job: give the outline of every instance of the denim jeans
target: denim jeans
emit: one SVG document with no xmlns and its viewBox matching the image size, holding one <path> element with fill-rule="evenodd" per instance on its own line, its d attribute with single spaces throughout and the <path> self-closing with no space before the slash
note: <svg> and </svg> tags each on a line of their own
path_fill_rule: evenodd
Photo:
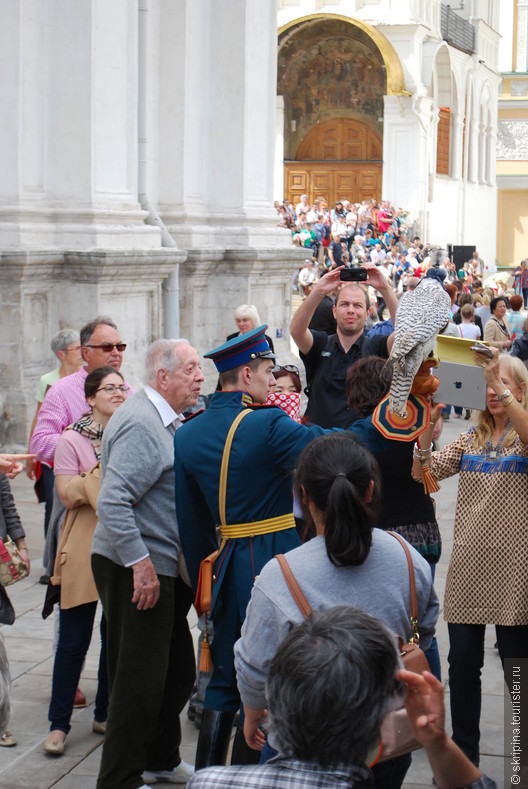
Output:
<svg viewBox="0 0 528 789">
<path fill-rule="evenodd" d="M 70 720 L 72 715 L 75 692 L 78 686 L 83 664 L 91 641 L 97 602 L 93 602 L 67 609 L 60 609 L 59 636 L 55 657 L 53 672 L 52 691 L 48 716 L 50 723 L 50 730 L 61 730 L 67 734 L 70 730 Z M 107 719 L 108 697 L 108 690 L 106 660 L 106 622 L 103 614 L 100 627 L 101 637 L 101 648 L 98 675 L 98 688 L 95 703 L 95 720 L 102 722 Z"/>
<path fill-rule="evenodd" d="M 436 678 L 441 682 L 441 665 L 437 640 L 435 636 L 434 636 L 428 649 L 424 651 L 427 660 L 431 671 Z M 434 583 L 435 576 L 436 564 L 430 563 L 431 574 Z"/>
<path fill-rule="evenodd" d="M 450 700 L 453 732 L 453 739 L 470 760 L 478 765 L 479 755 L 481 700 L 481 671 L 484 661 L 484 651 L 485 625 L 448 623 L 450 646 L 448 658 L 449 672 Z M 508 658 L 528 658 L 528 626 L 497 626 L 496 633 L 501 662 Z"/>
</svg>

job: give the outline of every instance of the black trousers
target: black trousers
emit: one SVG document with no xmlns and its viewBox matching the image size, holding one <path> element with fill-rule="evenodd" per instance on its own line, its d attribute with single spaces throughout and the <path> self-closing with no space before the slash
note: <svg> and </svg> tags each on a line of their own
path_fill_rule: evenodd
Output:
<svg viewBox="0 0 528 789">
<path fill-rule="evenodd" d="M 448 623 L 450 647 L 448 656 L 449 670 L 450 702 L 453 732 L 453 739 L 470 760 L 478 765 L 479 755 L 481 701 L 481 671 L 484 661 L 484 651 L 485 625 L 461 624 Z M 499 655 L 504 666 L 504 659 L 513 658 L 518 659 L 528 657 L 528 626 L 496 626 L 496 632 Z"/>
<path fill-rule="evenodd" d="M 109 699 L 108 718 L 97 789 L 136 789 L 144 783 L 141 777 L 144 770 L 170 770 L 181 762 L 179 750 L 181 735 L 179 716 L 189 697 L 195 679 L 195 662 L 193 644 L 186 617 L 192 601 L 192 591 L 179 579 L 160 575 L 160 598 L 152 609 L 140 612 L 131 601 L 133 594 L 133 570 L 119 566 L 99 555 L 92 555 L 92 569 L 107 621 L 107 648 Z"/>
</svg>

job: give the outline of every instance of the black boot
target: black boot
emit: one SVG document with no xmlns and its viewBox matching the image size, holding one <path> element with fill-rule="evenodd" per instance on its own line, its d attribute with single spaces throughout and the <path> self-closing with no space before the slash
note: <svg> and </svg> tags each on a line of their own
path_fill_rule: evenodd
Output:
<svg viewBox="0 0 528 789">
<path fill-rule="evenodd" d="M 235 713 L 204 709 L 202 717 L 196 752 L 195 769 L 198 770 L 209 766 L 226 764 L 228 750 L 233 727 Z"/>
<path fill-rule="evenodd" d="M 255 750 L 247 745 L 242 727 L 237 728 L 233 744 L 231 760 L 231 765 L 251 765 L 258 764 L 260 759 L 260 751 Z"/>
</svg>

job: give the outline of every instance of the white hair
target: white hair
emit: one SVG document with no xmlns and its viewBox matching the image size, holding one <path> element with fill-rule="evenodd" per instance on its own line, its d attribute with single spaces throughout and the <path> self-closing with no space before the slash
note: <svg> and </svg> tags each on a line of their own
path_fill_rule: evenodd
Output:
<svg viewBox="0 0 528 789">
<path fill-rule="evenodd" d="M 253 328 L 256 328 L 261 325 L 261 322 L 258 311 L 255 305 L 249 304 L 242 304 L 235 309 L 234 314 L 235 321 L 244 318 L 249 318 L 253 323 Z"/>
<path fill-rule="evenodd" d="M 156 382 L 157 374 L 160 369 L 167 370 L 170 374 L 178 367 L 181 361 L 178 351 L 182 345 L 190 345 L 189 340 L 183 339 L 160 339 L 153 342 L 148 348 L 145 361 L 145 379 L 147 384 L 152 384 Z"/>
</svg>

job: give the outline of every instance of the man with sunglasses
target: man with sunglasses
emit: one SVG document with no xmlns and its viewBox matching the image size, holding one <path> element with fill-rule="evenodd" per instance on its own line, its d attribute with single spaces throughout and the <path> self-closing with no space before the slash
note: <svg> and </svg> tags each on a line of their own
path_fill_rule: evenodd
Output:
<svg viewBox="0 0 528 789">
<path fill-rule="evenodd" d="M 79 419 L 89 410 L 84 394 L 84 382 L 89 373 L 102 366 L 110 366 L 119 372 L 126 345 L 122 340 L 116 326 L 108 316 L 99 316 L 81 328 L 80 336 L 81 354 L 86 364 L 77 372 L 59 380 L 48 390 L 38 414 L 37 420 L 30 444 L 31 450 L 40 461 L 52 462 L 56 446 L 60 436 L 65 428 Z M 129 397 L 134 391 L 127 382 Z"/>
</svg>

